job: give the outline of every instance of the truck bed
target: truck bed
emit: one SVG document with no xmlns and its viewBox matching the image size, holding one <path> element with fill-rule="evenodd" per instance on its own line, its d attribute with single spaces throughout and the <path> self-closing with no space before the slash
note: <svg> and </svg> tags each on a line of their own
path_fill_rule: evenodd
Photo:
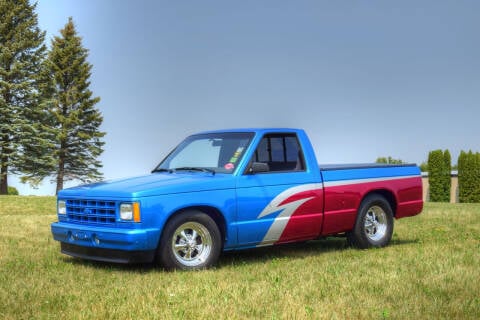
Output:
<svg viewBox="0 0 480 320">
<path fill-rule="evenodd" d="M 416 167 L 416 164 L 393 164 L 373 163 L 361 163 L 357 164 L 319 164 L 319 167 L 321 171 L 343 170 L 358 169 L 382 168 L 397 167 Z"/>
</svg>

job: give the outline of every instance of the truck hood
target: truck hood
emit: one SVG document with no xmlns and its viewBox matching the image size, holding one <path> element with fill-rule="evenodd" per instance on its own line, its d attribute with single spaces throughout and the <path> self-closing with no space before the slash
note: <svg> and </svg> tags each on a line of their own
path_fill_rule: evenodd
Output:
<svg viewBox="0 0 480 320">
<path fill-rule="evenodd" d="M 190 172 L 182 172 L 180 173 L 155 173 L 143 176 L 101 182 L 92 184 L 82 185 L 60 191 L 58 195 L 61 198 L 73 197 L 100 198 L 133 198 L 154 196 L 179 193 L 204 191 L 235 188 L 235 183 L 233 175 L 229 174 L 217 174 Z"/>
</svg>

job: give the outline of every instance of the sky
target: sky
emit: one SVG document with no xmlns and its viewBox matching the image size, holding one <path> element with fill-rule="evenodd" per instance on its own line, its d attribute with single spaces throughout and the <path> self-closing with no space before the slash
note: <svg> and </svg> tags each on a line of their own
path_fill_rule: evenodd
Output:
<svg viewBox="0 0 480 320">
<path fill-rule="evenodd" d="M 89 54 L 89 62 L 93 65 L 90 89 L 102 100 L 97 105 L 104 118 L 101 130 L 106 132 L 104 152 L 100 158 L 106 180 L 149 173 L 186 135 L 205 130 L 250 127 L 292 127 L 305 129 L 313 143 L 319 163 L 348 163 L 373 162 L 379 157 L 387 156 L 419 164 L 427 159 L 429 150 L 449 149 L 455 164 L 461 150 L 480 151 L 480 1 L 318 1 L 257 1 L 216 1 L 38 0 L 37 10 L 40 28 L 46 30 L 48 46 L 71 16 Z M 18 188 L 21 194 L 54 194 L 55 186 L 46 181 L 37 190 L 19 183 L 15 177 L 10 177 L 10 184 Z"/>
</svg>

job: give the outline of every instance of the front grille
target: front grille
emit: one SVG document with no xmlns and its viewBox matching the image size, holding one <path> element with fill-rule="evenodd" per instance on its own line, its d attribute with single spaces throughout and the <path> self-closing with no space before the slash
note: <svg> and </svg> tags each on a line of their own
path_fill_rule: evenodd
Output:
<svg viewBox="0 0 480 320">
<path fill-rule="evenodd" d="M 74 200 L 66 200 L 66 205 L 67 217 L 69 221 L 89 223 L 108 224 L 114 224 L 116 220 L 116 203 L 113 201 L 91 200 Z"/>
</svg>

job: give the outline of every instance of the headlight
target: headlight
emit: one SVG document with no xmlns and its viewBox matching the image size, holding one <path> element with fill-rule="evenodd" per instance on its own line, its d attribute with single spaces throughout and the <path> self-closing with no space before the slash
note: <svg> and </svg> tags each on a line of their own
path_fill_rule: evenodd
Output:
<svg viewBox="0 0 480 320">
<path fill-rule="evenodd" d="M 57 213 L 60 215 L 65 215 L 66 213 L 66 201 L 64 200 L 58 200 L 57 205 Z"/>
<path fill-rule="evenodd" d="M 132 220 L 133 218 L 133 204 L 129 203 L 122 203 L 120 206 L 120 218 L 123 220 Z"/>
<path fill-rule="evenodd" d="M 136 203 L 122 203 L 120 206 L 120 219 L 123 220 L 129 221 L 140 222 L 140 210 L 139 203 L 134 202 Z"/>
</svg>

